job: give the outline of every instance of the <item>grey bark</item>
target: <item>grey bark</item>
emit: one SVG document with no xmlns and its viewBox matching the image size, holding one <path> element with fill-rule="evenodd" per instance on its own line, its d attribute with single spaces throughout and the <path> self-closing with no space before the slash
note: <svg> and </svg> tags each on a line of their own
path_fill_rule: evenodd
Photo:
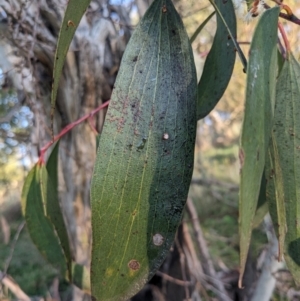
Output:
<svg viewBox="0 0 300 301">
<path fill-rule="evenodd" d="M 269 241 L 269 245 L 268 250 L 265 256 L 264 261 L 262 268 L 262 271 L 258 280 L 255 290 L 251 299 L 251 301 L 267 301 L 271 300 L 276 284 L 277 280 L 275 274 L 281 269 L 285 267 L 284 261 L 278 261 L 278 241 L 274 231 L 269 213 L 264 219 L 265 226 L 267 235 Z"/>
<path fill-rule="evenodd" d="M 50 97 L 53 67 L 53 61 L 59 28 L 67 2 L 67 0 L 35 0 L 31 1 L 19 0 L 0 0 L 0 28 L 1 32 L 0 53 L 0 67 L 10 79 L 14 87 L 18 92 L 20 103 L 29 105 L 34 113 L 34 125 L 31 138 L 33 156 L 37 158 L 39 149 L 51 139 L 50 120 Z M 56 111 L 54 121 L 54 130 L 57 134 L 62 128 L 86 114 L 103 102 L 109 99 L 124 49 L 130 35 L 130 23 L 127 12 L 123 6 L 110 6 L 106 0 L 92 2 L 77 31 L 68 53 L 58 92 Z M 91 238 L 89 196 L 90 183 L 95 157 L 95 135 L 87 123 L 78 126 L 63 138 L 60 145 L 60 164 L 59 189 L 62 208 L 68 228 L 71 247 L 76 261 L 83 264 L 89 264 L 90 244 Z M 100 112 L 94 120 L 96 128 L 100 131 L 104 118 L 104 112 Z M 119 24 L 114 23 L 110 17 L 112 12 L 118 15 Z"/>
</svg>

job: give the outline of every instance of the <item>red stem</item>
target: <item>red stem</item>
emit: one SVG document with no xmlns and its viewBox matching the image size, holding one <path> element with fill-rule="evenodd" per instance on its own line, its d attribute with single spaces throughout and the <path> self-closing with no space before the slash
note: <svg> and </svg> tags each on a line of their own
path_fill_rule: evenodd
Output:
<svg viewBox="0 0 300 301">
<path fill-rule="evenodd" d="M 89 113 L 85 115 L 76 121 L 71 123 L 61 130 L 61 132 L 57 135 L 53 137 L 52 141 L 48 142 L 42 149 L 41 147 L 39 161 L 40 163 L 44 163 L 44 155 L 45 153 L 51 145 L 58 140 L 68 132 L 72 129 L 79 124 L 95 115 L 97 113 L 104 108 L 108 106 L 110 101 L 107 101 Z"/>
<path fill-rule="evenodd" d="M 291 50 L 289 41 L 288 40 L 288 39 L 282 24 L 279 21 L 278 26 L 279 30 L 283 39 L 286 49 L 286 51 L 288 56 L 288 52 L 289 54 Z"/>
</svg>

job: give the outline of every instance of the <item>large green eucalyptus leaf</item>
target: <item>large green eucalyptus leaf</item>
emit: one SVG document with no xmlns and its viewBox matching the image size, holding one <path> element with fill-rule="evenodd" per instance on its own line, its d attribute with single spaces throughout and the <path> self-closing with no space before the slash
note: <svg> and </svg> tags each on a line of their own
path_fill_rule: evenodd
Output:
<svg viewBox="0 0 300 301">
<path fill-rule="evenodd" d="M 240 179 L 239 208 L 240 255 L 240 277 L 239 286 L 241 286 L 241 280 L 243 276 L 250 242 L 251 236 L 253 219 L 257 205 L 261 182 L 261 178 L 264 170 L 266 153 L 269 145 L 273 116 L 275 97 L 275 84 L 277 57 L 277 51 L 276 47 L 277 37 L 277 25 L 279 12 L 279 8 L 275 7 L 266 11 L 260 19 L 255 30 L 250 49 L 250 56 L 247 69 L 247 80 L 246 93 L 245 114 L 242 131 L 240 152 L 239 155 L 241 164 Z"/>
<path fill-rule="evenodd" d="M 98 300 L 126 300 L 136 293 L 154 274 L 165 258 L 173 242 L 177 228 L 181 220 L 192 174 L 196 127 L 197 80 L 192 51 L 189 40 L 181 20 L 170 0 L 155 0 L 135 30 L 125 51 L 100 139 L 91 190 L 93 243 L 92 250 L 91 277 L 92 296 Z"/>
<path fill-rule="evenodd" d="M 56 51 L 54 60 L 53 79 L 52 89 L 51 96 L 51 111 L 52 119 L 54 112 L 55 106 L 57 93 L 59 85 L 59 82 L 63 68 L 66 56 L 71 42 L 82 17 L 91 1 L 92 0 L 68 0 L 67 5 L 62 24 L 60 29 Z"/>
<path fill-rule="evenodd" d="M 43 183 L 47 183 L 46 169 L 45 166 L 38 163 L 32 169 L 27 176 L 23 187 L 21 200 L 23 213 L 30 236 L 36 246 L 46 260 L 59 270 L 61 275 L 65 275 L 67 268 L 66 258 L 65 257 L 61 246 L 52 224 L 46 214 L 47 209 L 45 208 L 48 196 L 44 192 L 42 188 Z"/>
<path fill-rule="evenodd" d="M 52 223 L 55 229 L 58 236 L 65 255 L 67 260 L 69 273 L 69 279 L 72 280 L 72 274 L 71 270 L 72 258 L 70 249 L 68 236 L 62 213 L 61 208 L 59 201 L 58 188 L 58 160 L 59 142 L 57 142 L 50 155 L 46 165 L 47 173 L 45 173 L 44 178 L 47 182 L 45 186 L 42 181 L 41 183 L 43 192 L 43 194 L 48 196 L 42 199 L 46 202 L 46 214 Z"/>
<path fill-rule="evenodd" d="M 235 47 L 226 27 L 218 14 L 217 15 L 217 29 L 212 47 L 206 59 L 202 75 L 198 87 L 197 115 L 197 119 L 201 119 L 210 113 L 210 112 L 216 105 L 224 93 L 226 89 L 232 74 L 234 66 L 236 54 Z M 231 0 L 226 1 L 220 0 L 216 0 L 215 3 L 230 29 L 233 35 L 236 36 L 236 17 L 233 5 Z"/>
<path fill-rule="evenodd" d="M 284 194 L 286 217 L 287 227 L 287 231 L 285 239 L 285 248 L 284 255 L 287 265 L 293 276 L 297 284 L 300 285 L 300 193 L 300 117 L 300 105 L 299 101 L 300 97 L 300 66 L 292 54 L 290 53 L 283 66 L 278 80 L 276 92 L 276 106 L 275 111 L 273 132 L 276 140 L 281 168 L 284 187 Z"/>
</svg>

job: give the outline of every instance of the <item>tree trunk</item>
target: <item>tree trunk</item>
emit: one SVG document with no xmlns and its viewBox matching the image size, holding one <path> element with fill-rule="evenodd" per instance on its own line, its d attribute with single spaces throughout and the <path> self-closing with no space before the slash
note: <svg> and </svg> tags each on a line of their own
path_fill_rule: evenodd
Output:
<svg viewBox="0 0 300 301">
<path fill-rule="evenodd" d="M 29 105 L 34 114 L 34 124 L 31 135 L 32 153 L 36 159 L 40 148 L 51 139 L 50 118 L 50 98 L 54 56 L 58 33 L 65 9 L 68 0 L 35 0 L 31 1 L 17 0 L 0 0 L 0 27 L 2 36 L 0 44 L 0 67 L 10 79 L 14 87 L 18 92 L 19 102 Z M 58 92 L 56 110 L 54 121 L 54 130 L 56 134 L 64 127 L 92 110 L 110 98 L 112 88 L 115 80 L 122 55 L 130 35 L 130 22 L 127 11 L 121 6 L 110 6 L 107 0 L 92 2 L 86 14 L 79 25 L 67 56 Z M 95 140 L 95 134 L 87 122 L 78 126 L 65 136 L 60 142 L 59 187 L 61 204 L 68 230 L 73 255 L 76 261 L 83 264 L 89 264 L 91 239 L 89 189 L 96 151 Z M 92 121 L 99 132 L 104 119 L 104 112 L 100 112 Z M 110 17 L 118 15 L 119 23 L 114 23 Z"/>
</svg>

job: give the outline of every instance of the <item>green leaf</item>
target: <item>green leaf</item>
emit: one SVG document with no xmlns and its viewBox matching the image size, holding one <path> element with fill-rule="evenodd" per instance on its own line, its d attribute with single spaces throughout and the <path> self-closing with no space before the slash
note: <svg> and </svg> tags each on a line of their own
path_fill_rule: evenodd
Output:
<svg viewBox="0 0 300 301">
<path fill-rule="evenodd" d="M 46 214 L 54 226 L 62 247 L 68 263 L 69 279 L 72 280 L 71 267 L 72 261 L 72 257 L 70 249 L 68 236 L 62 213 L 61 208 L 59 201 L 58 188 L 58 160 L 59 142 L 57 142 L 50 155 L 46 165 L 46 170 L 44 170 L 43 178 L 47 185 L 43 185 L 44 182 L 41 182 L 43 192 L 46 197 L 44 197 L 46 209 Z"/>
<path fill-rule="evenodd" d="M 88 294 L 91 294 L 90 285 L 90 272 L 88 268 L 82 265 L 72 262 L 72 270 L 73 282 L 71 282 L 83 291 Z"/>
<path fill-rule="evenodd" d="M 263 173 L 261 180 L 261 184 L 260 189 L 257 206 L 255 215 L 253 221 L 252 229 L 253 227 L 253 229 L 259 226 L 263 220 L 265 216 L 268 212 L 268 204 L 266 200 L 266 182 L 265 173 Z"/>
<path fill-rule="evenodd" d="M 278 69 L 278 77 L 280 74 L 285 61 L 285 59 L 282 54 L 281 54 L 279 50 L 278 51 L 278 56 L 277 54 L 278 60 L 277 59 Z"/>
<path fill-rule="evenodd" d="M 202 22 L 204 23 L 201 23 L 194 33 L 190 39 L 190 40 L 191 45 L 202 30 L 213 16 L 214 16 L 215 12 L 213 12 Z"/>
<path fill-rule="evenodd" d="M 276 96 L 276 104 L 273 130 L 278 150 L 279 159 L 281 167 L 284 187 L 284 196 L 287 227 L 287 231 L 285 239 L 285 250 L 284 255 L 287 265 L 293 276 L 297 284 L 300 285 L 300 225 L 299 221 L 300 215 L 300 188 L 299 184 L 300 180 L 300 139 L 299 135 L 300 131 L 300 105 L 299 101 L 300 97 L 300 66 L 292 54 L 289 54 L 283 66 L 277 83 Z"/>
<path fill-rule="evenodd" d="M 62 24 L 60 29 L 54 62 L 53 81 L 51 95 L 51 115 L 53 119 L 59 82 L 63 68 L 66 56 L 71 42 L 82 17 L 91 1 L 92 0 L 68 0 L 67 5 Z"/>
<path fill-rule="evenodd" d="M 99 146 L 101 134 L 98 134 L 96 137 L 96 152 Z"/>
<path fill-rule="evenodd" d="M 269 211 L 273 221 L 274 227 L 277 233 L 279 243 L 278 258 L 280 260 L 282 260 L 285 239 L 287 228 L 286 217 L 285 202 L 282 171 L 278 151 L 278 149 L 274 135 L 272 133 L 268 152 L 266 160 L 267 187 L 267 200 L 269 207 Z"/>
<path fill-rule="evenodd" d="M 127 300 L 139 290 L 155 273 L 165 259 L 173 242 L 177 228 L 180 223 L 188 192 L 193 169 L 193 160 L 196 130 L 196 120 L 197 82 L 192 49 L 186 32 L 179 16 L 170 0 L 155 0 L 134 32 L 125 51 L 101 135 L 92 183 L 91 194 L 93 243 L 92 250 L 91 279 L 92 295 L 98 300 Z"/>
<path fill-rule="evenodd" d="M 59 270 L 61 275 L 65 275 L 67 268 L 66 262 L 60 243 L 53 226 L 49 219 L 46 216 L 45 199 L 48 196 L 43 194 L 41 187 L 41 182 L 47 182 L 44 177 L 46 170 L 45 166 L 43 165 L 36 164 L 26 177 L 22 192 L 21 200 L 23 213 L 30 236 L 36 246 L 46 260 Z"/>
<path fill-rule="evenodd" d="M 239 222 L 240 244 L 240 275 L 239 286 L 242 286 L 241 282 L 244 272 L 251 236 L 253 220 L 258 200 L 264 166 L 271 133 L 275 96 L 275 84 L 277 57 L 277 25 L 279 12 L 279 8 L 275 7 L 266 11 L 260 19 L 255 30 L 250 49 L 250 56 L 247 71 L 247 80 L 246 93 L 245 114 L 242 131 L 240 152 L 239 155 L 241 164 L 240 181 L 239 206 Z"/>
<path fill-rule="evenodd" d="M 216 105 L 224 93 L 231 77 L 233 71 L 236 55 L 234 43 L 229 35 L 226 27 L 218 14 L 217 15 L 217 30 L 212 47 L 206 59 L 202 75 L 198 87 L 197 115 L 197 119 L 201 119 L 208 115 Z M 231 0 L 228 1 L 216 0 L 215 4 L 226 21 L 234 37 L 236 36 L 236 17 L 233 5 Z"/>
</svg>

